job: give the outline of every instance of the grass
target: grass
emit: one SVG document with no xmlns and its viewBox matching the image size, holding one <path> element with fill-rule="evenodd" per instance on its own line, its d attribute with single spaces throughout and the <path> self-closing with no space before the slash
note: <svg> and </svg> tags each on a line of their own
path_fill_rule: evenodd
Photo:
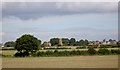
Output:
<svg viewBox="0 0 120 70">
<path fill-rule="evenodd" d="M 5 68 L 117 68 L 118 64 L 118 56 L 116 55 L 108 55 L 106 56 L 78 56 L 62 57 L 31 57 L 27 58 L 29 57 L 23 58 L 3 58 L 2 61 L 2 67 Z"/>
</svg>

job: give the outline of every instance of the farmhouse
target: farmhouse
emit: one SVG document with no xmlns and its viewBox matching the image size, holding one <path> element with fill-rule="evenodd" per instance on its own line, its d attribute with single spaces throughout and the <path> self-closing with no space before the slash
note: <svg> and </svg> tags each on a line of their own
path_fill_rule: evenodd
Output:
<svg viewBox="0 0 120 70">
<path fill-rule="evenodd" d="M 44 45 L 47 46 L 51 46 L 51 43 L 49 42 L 45 42 Z"/>
</svg>

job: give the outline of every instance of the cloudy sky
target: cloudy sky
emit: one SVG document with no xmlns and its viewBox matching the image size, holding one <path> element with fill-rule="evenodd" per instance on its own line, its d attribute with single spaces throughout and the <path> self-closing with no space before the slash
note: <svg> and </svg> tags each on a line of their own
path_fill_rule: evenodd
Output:
<svg viewBox="0 0 120 70">
<path fill-rule="evenodd" d="M 117 40 L 118 32 L 117 33 L 118 25 L 118 16 L 117 12 L 118 4 L 117 2 L 5 2 L 4 4 L 3 2 L 2 14 L 3 20 L 2 29 L 2 33 L 0 33 L 1 36 L 2 34 L 2 41 L 3 43 L 7 41 L 14 41 L 19 37 L 24 34 L 31 34 L 43 41 L 49 41 L 49 39 L 54 37 L 63 38 L 75 38 L 78 40 L 82 39 L 95 40 L 101 40 L 105 39 L 107 40 L 111 38 Z"/>
</svg>

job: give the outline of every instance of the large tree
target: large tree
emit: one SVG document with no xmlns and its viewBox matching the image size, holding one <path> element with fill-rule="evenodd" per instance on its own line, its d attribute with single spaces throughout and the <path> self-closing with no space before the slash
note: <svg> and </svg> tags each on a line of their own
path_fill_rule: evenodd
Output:
<svg viewBox="0 0 120 70">
<path fill-rule="evenodd" d="M 11 41 L 9 41 L 5 43 L 4 46 L 5 47 L 15 47 L 15 42 Z"/>
<path fill-rule="evenodd" d="M 22 36 L 16 40 L 15 49 L 17 49 L 18 52 L 25 52 L 29 53 L 32 52 L 36 52 L 37 51 L 40 44 L 40 41 L 35 37 L 31 35 L 27 34 L 26 34 Z"/>
</svg>

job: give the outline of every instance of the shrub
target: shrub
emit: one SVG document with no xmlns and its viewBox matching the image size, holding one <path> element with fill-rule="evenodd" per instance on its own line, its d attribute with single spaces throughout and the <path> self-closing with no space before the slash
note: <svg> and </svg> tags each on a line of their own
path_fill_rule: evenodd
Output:
<svg viewBox="0 0 120 70">
<path fill-rule="evenodd" d="M 120 50 L 111 50 L 111 53 L 114 54 L 120 54 Z"/>
<path fill-rule="evenodd" d="M 110 53 L 110 51 L 109 50 L 104 48 L 105 49 L 100 49 L 98 50 L 98 54 L 105 55 L 111 54 Z"/>
<path fill-rule="evenodd" d="M 91 47 L 92 48 L 89 48 L 87 52 L 91 55 L 92 55 L 96 54 L 96 50 L 95 49 Z"/>
<path fill-rule="evenodd" d="M 76 47 L 76 49 L 85 49 L 87 47 L 83 46 L 81 47 Z"/>
<path fill-rule="evenodd" d="M 37 52 L 37 56 L 42 56 L 46 55 L 45 52 L 41 51 L 43 52 Z"/>
<path fill-rule="evenodd" d="M 70 55 L 76 55 L 76 51 L 75 50 L 71 50 L 73 51 L 70 51 Z"/>
<path fill-rule="evenodd" d="M 46 55 L 53 55 L 53 52 L 48 50 L 47 52 L 46 50 Z"/>
<path fill-rule="evenodd" d="M 79 50 L 77 50 L 76 53 L 77 55 L 81 55 L 81 51 Z"/>
<path fill-rule="evenodd" d="M 24 57 L 23 53 L 22 52 L 18 52 L 13 55 L 16 57 Z"/>
<path fill-rule="evenodd" d="M 88 51 L 81 51 L 81 55 L 88 55 Z"/>
<path fill-rule="evenodd" d="M 54 53 L 58 53 L 58 52 L 57 48 L 54 52 Z"/>
</svg>

